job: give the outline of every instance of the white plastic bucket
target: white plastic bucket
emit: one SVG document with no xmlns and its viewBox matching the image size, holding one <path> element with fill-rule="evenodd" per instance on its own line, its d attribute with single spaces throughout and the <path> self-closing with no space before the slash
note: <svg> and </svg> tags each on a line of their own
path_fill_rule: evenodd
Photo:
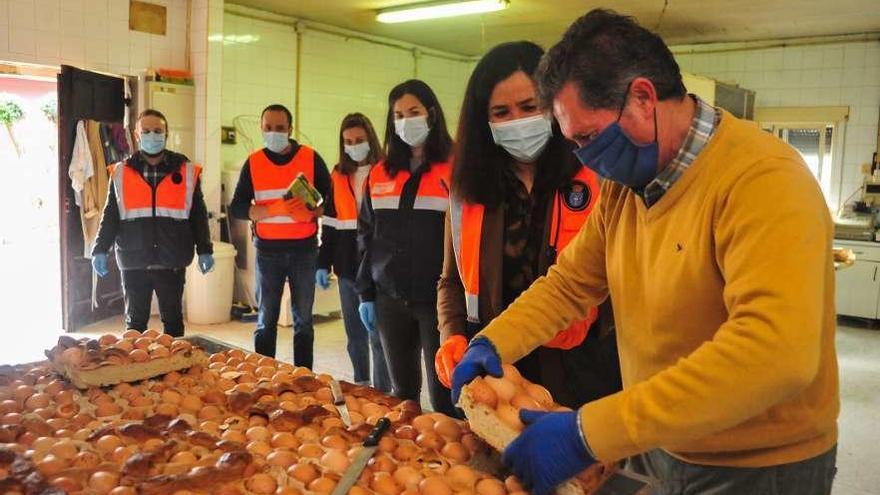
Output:
<svg viewBox="0 0 880 495">
<path fill-rule="evenodd" d="M 232 244 L 221 242 L 213 242 L 215 266 L 213 270 L 203 275 L 198 269 L 196 256 L 187 270 L 185 290 L 186 312 L 187 322 L 191 324 L 211 324 L 228 322 L 231 318 L 230 314 L 233 298 L 236 250 Z"/>
</svg>

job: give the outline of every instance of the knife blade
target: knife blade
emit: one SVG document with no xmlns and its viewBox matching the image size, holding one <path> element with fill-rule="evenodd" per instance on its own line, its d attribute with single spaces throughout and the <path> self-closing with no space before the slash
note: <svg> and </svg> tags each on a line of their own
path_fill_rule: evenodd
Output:
<svg viewBox="0 0 880 495">
<path fill-rule="evenodd" d="M 389 428 L 391 424 L 390 420 L 385 417 L 381 417 L 377 422 L 373 429 L 363 443 L 363 446 L 354 457 L 351 463 L 334 489 L 330 495 L 346 495 L 350 489 L 357 481 L 376 449 L 382 436 Z"/>
<path fill-rule="evenodd" d="M 331 380 L 330 383 L 331 392 L 333 397 L 333 403 L 346 427 L 352 427 L 351 417 L 339 383 L 335 380 Z"/>
</svg>

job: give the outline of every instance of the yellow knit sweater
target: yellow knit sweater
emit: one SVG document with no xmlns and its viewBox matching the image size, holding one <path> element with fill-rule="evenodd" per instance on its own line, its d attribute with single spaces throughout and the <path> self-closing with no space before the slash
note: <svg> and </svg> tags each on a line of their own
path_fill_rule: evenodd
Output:
<svg viewBox="0 0 880 495">
<path fill-rule="evenodd" d="M 624 390 L 581 407 L 582 430 L 598 458 L 607 462 L 661 447 L 685 461 L 699 464 L 756 467 L 800 461 L 827 451 L 836 443 L 839 405 L 835 340 L 834 277 L 831 250 L 833 224 L 817 183 L 795 150 L 751 124 L 725 112 L 713 137 L 679 181 L 649 210 L 633 191 L 606 181 L 601 200 L 590 220 L 549 273 L 538 281 L 481 333 L 493 342 L 505 363 L 515 361 L 610 295 L 614 306 Z"/>
</svg>

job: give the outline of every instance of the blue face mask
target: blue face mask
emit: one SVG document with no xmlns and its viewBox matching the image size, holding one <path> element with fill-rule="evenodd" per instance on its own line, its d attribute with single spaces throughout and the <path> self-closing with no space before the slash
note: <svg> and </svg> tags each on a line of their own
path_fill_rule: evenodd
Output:
<svg viewBox="0 0 880 495">
<path fill-rule="evenodd" d="M 657 137 L 656 108 L 654 114 L 655 135 L 652 143 L 640 145 L 632 141 L 619 124 L 620 117 L 623 111 L 623 106 L 617 120 L 606 128 L 587 144 L 573 151 L 583 165 L 592 170 L 602 177 L 612 180 L 634 189 L 642 189 L 656 176 L 657 172 L 659 156 L 659 148 Z"/>
<path fill-rule="evenodd" d="M 140 150 L 151 155 L 155 155 L 160 153 L 165 149 L 166 141 L 166 136 L 162 134 L 150 132 L 148 133 L 144 133 L 140 135 Z"/>
<path fill-rule="evenodd" d="M 283 132 L 263 132 L 263 141 L 266 148 L 275 153 L 281 153 L 288 146 L 289 142 L 288 134 Z"/>
</svg>

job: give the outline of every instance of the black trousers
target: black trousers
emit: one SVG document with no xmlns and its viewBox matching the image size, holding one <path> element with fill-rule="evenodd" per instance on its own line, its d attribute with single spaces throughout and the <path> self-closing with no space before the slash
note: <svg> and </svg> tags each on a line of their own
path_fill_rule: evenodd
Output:
<svg viewBox="0 0 880 495">
<path fill-rule="evenodd" d="M 129 270 L 121 270 L 125 309 L 125 320 L 127 328 L 142 331 L 146 330 L 150 315 L 152 295 L 154 290 L 158 300 L 161 319 L 163 323 L 165 333 L 175 337 L 182 337 L 184 333 L 184 327 L 182 309 L 182 298 L 185 281 L 185 269 Z"/>
<path fill-rule="evenodd" d="M 376 322 L 385 355 L 394 395 L 401 399 L 419 402 L 422 382 L 422 372 L 420 357 L 424 359 L 430 398 L 433 410 L 452 416 L 456 415 L 451 399 L 451 392 L 440 383 L 435 371 L 434 357 L 439 347 L 438 319 L 436 305 L 432 303 L 411 303 L 390 297 L 379 292 L 376 301 Z"/>
</svg>

